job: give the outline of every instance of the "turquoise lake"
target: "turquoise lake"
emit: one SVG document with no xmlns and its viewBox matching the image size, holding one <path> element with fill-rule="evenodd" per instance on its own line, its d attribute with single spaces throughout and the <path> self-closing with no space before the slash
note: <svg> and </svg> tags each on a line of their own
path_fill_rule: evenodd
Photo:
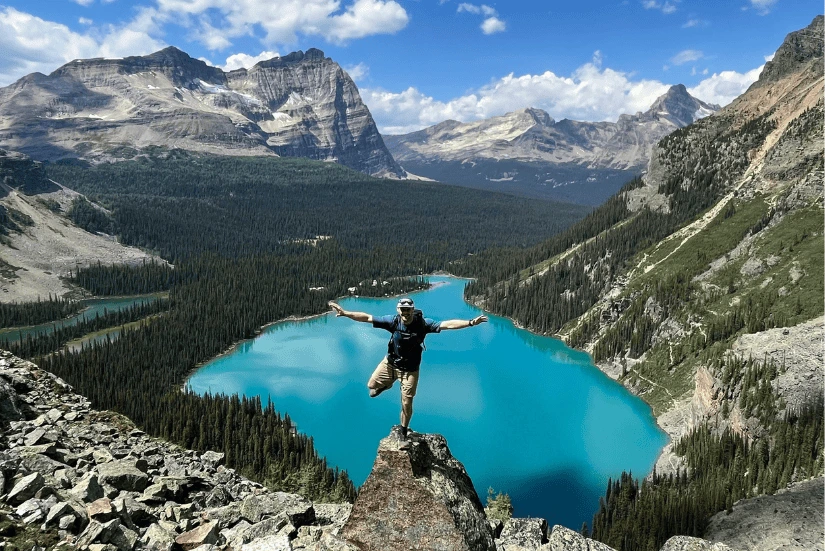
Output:
<svg viewBox="0 0 825 551">
<path fill-rule="evenodd" d="M 33 326 L 0 329 L 0 339 L 17 339 L 24 338 L 30 335 L 35 336 L 41 333 L 51 334 L 55 328 L 60 328 L 72 326 L 87 320 L 93 320 L 97 314 L 102 316 L 107 312 L 115 312 L 127 309 L 135 305 L 144 305 L 158 300 L 162 294 L 157 293 L 153 294 L 89 299 L 82 299 L 83 309 L 74 315 L 61 320 L 53 321 Z"/>
<path fill-rule="evenodd" d="M 464 465 L 484 504 L 488 487 L 510 494 L 517 517 L 541 517 L 578 531 L 584 521 L 590 524 L 610 477 L 617 478 L 624 469 L 641 478 L 649 473 L 668 437 L 657 427 L 650 408 L 596 368 L 587 354 L 569 348 L 560 341 L 518 329 L 506 318 L 491 316 L 489 323 L 466 329 L 445 331 L 427 336 L 411 428 L 418 432 L 436 432 L 445 436 L 452 452 Z M 273 324 L 263 334 L 197 370 L 187 383 L 197 393 L 220 393 L 270 397 L 278 411 L 289 414 L 301 432 L 313 437 L 316 449 L 330 464 L 346 470 L 358 486 L 370 473 L 379 441 L 399 422 L 400 393 L 398 384 L 375 399 L 369 398 L 365 382 L 385 354 L 389 332 L 330 313 L 316 318 Z M 462 300 L 466 280 L 444 276 L 429 276 L 432 288 L 411 295 L 426 316 L 437 320 L 466 319 L 485 313 Z M 338 302 L 346 309 L 382 315 L 395 313 L 396 298 L 350 298 Z"/>
</svg>

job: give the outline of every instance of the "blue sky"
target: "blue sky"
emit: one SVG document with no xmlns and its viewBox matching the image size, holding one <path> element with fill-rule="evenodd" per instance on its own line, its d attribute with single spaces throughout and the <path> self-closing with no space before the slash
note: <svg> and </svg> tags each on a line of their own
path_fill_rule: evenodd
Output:
<svg viewBox="0 0 825 551">
<path fill-rule="evenodd" d="M 724 105 L 746 89 L 788 33 L 808 25 L 824 9 L 821 0 L 611 0 L 475 2 L 448 0 L 115 0 L 0 0 L 0 85 L 6 85 L 33 71 L 48 73 L 74 58 L 140 56 L 171 44 L 222 69 L 250 66 L 258 60 L 316 46 L 344 67 L 355 80 L 382 133 L 407 132 L 449 119 L 471 121 L 526 107 L 544 108 L 554 119 L 615 120 L 619 114 L 644 110 L 672 84 L 683 83 L 699 99 Z"/>
</svg>

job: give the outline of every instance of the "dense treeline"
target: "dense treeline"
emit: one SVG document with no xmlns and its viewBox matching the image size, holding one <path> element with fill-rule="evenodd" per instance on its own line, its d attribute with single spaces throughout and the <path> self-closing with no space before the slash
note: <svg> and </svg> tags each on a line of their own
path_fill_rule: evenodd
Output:
<svg viewBox="0 0 825 551">
<path fill-rule="evenodd" d="M 145 259 L 141 264 L 136 266 L 118 265 L 103 265 L 99 263 L 69 272 L 68 278 L 72 283 L 84 288 L 97 296 L 111 296 L 145 294 L 163 291 L 168 291 L 177 279 L 177 272 L 168 264 L 151 260 L 148 263 Z"/>
<path fill-rule="evenodd" d="M 37 301 L 24 303 L 0 303 L 0 328 L 15 327 L 34 325 L 61 319 L 79 312 L 82 307 L 80 302 L 70 300 L 49 295 L 47 300 L 42 300 L 38 297 Z"/>
<path fill-rule="evenodd" d="M 308 436 L 295 434 L 289 421 L 276 414 L 277 403 L 262 410 L 260 402 L 219 395 L 204 398 L 178 390 L 193 367 L 221 353 L 238 340 L 253 337 L 263 324 L 289 316 L 315 314 L 328 310 L 327 302 L 355 287 L 359 294 L 380 296 L 408 291 L 425 285 L 421 279 L 392 277 L 416 268 L 394 250 L 352 251 L 329 239 L 294 255 L 262 255 L 235 259 L 209 254 L 180 263 L 175 270 L 180 275 L 170 290 L 171 309 L 163 315 L 122 334 L 116 339 L 92 344 L 79 351 L 66 350 L 38 359 L 42 366 L 65 379 L 97 407 L 122 412 L 149 433 L 197 450 L 214 449 L 227 452 L 227 463 L 249 477 L 281 490 L 298 491 L 315 500 L 352 499 L 356 491 L 344 473 L 333 471 L 317 455 Z M 103 277 L 106 268 L 97 268 L 102 284 L 121 292 L 113 282 L 122 281 L 118 268 L 110 268 L 111 281 Z M 228 430 L 227 410 L 237 412 L 232 430 Z"/>
<path fill-rule="evenodd" d="M 605 497 L 600 500 L 600 508 L 593 520 L 592 537 L 620 551 L 657 551 L 672 535 L 686 535 L 702 537 L 711 516 L 718 512 L 731 509 L 733 503 L 741 499 L 764 494 L 772 494 L 790 482 L 821 475 L 823 471 L 823 404 L 821 395 L 814 402 L 795 411 L 788 411 L 783 418 L 772 423 L 769 435 L 752 443 L 728 429 L 718 436 L 705 425 L 684 437 L 676 445 L 676 452 L 685 456 L 688 470 L 664 477 L 656 474 L 640 483 L 628 473 L 623 473 L 618 481 L 609 481 Z"/>
<path fill-rule="evenodd" d="M 493 246 L 530 246 L 568 226 L 589 212 L 587 207 L 519 198 L 502 194 L 433 183 L 374 179 L 333 163 L 310 162 L 304 159 L 206 156 L 176 151 L 164 158 L 154 157 L 133 161 L 85 166 L 76 162 L 48 165 L 49 177 L 80 192 L 109 209 L 122 242 L 155 251 L 171 262 L 208 252 L 237 257 L 282 251 L 291 252 L 294 246 L 322 236 L 332 236 L 344 246 L 355 249 L 402 246 L 427 259 L 423 271 L 435 270 L 435 266 Z M 81 209 L 92 220 L 101 211 L 90 205 Z"/>
<path fill-rule="evenodd" d="M 17 337 L 0 338 L 0 348 L 10 351 L 17 356 L 27 358 L 45 355 L 51 352 L 58 350 L 70 341 L 100 330 L 120 326 L 124 324 L 136 321 L 167 311 L 169 307 L 168 300 L 160 298 L 155 300 L 132 305 L 128 308 L 111 312 L 97 313 L 94 318 L 85 318 L 75 324 L 59 327 L 55 325 L 34 334 L 27 334 L 24 338 L 20 332 Z"/>
<path fill-rule="evenodd" d="M 117 227 L 111 217 L 100 208 L 93 205 L 84 197 L 77 197 L 73 201 L 68 210 L 67 215 L 77 226 L 82 228 L 91 233 L 98 233 L 115 234 Z"/>
</svg>

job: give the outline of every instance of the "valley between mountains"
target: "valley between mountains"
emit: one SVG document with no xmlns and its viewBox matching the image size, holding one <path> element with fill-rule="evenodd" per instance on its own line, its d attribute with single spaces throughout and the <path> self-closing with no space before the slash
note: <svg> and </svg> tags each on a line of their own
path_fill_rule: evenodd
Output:
<svg viewBox="0 0 825 551">
<path fill-rule="evenodd" d="M 129 525 L 122 513 L 107 538 L 80 531 L 94 515 L 62 508 L 67 527 L 45 519 L 79 477 L 44 482 L 25 499 L 8 498 L 1 513 L 15 535 L 11 549 L 77 544 L 89 549 L 190 548 L 175 539 L 206 525 L 215 530 L 204 549 L 255 549 L 255 539 L 217 533 L 242 521 L 214 511 L 271 491 L 294 495 L 307 515 L 274 528 L 281 549 L 377 548 L 345 541 L 348 507 L 316 504 L 356 502 L 361 496 L 345 472 L 327 464 L 289 418 L 258 400 L 219 395 L 203 397 L 178 390 L 191 370 L 278 319 L 324 313 L 328 301 L 344 295 L 386 296 L 424 287 L 421 275 L 442 271 L 474 279 L 465 290 L 466 300 L 589 353 L 600 369 L 646 401 L 670 440 L 648 478 L 625 472 L 611 483 L 591 524 L 567 528 L 507 518 L 506 496 L 493 497 L 449 536 L 503 551 L 530 549 L 822 549 L 825 532 L 822 522 L 825 275 L 823 18 L 818 15 L 809 26 L 789 34 L 750 89 L 725 107 L 703 103 L 676 85 L 643 113 L 622 116 L 615 124 L 557 120 L 532 107 L 475 123 L 448 121 L 405 136 L 381 136 L 349 75 L 316 48 L 260 62 L 252 68 L 223 72 L 174 48 L 119 60 L 76 60 L 45 76 L 35 72 L 0 90 L 0 318 L 6 328 L 53 322 L 83 309 L 80 297 L 164 294 L 152 311 L 107 312 L 85 326 L 3 341 L 0 346 L 40 367 L 4 355 L 2 380 L 39 414 L 4 418 L 2 480 L 8 493 L 58 452 L 23 450 L 48 440 L 27 423 L 47 424 L 54 435 L 68 429 L 47 417 L 63 392 L 89 419 L 106 410 L 129 418 L 125 441 L 138 442 L 155 478 L 165 476 L 143 433 L 198 452 L 173 452 L 209 474 L 202 492 L 186 473 L 189 504 L 151 502 L 146 526 Z M 89 479 L 104 461 L 73 440 L 71 454 L 59 453 Z M 119 335 L 80 349 L 65 346 L 86 333 L 128 325 Z M 408 468 L 390 440 L 380 445 L 393 468 Z M 103 489 L 114 504 L 136 498 L 111 485 Z M 420 449 L 443 449 L 439 435 L 421 435 Z M 371 528 L 358 542 L 382 536 Z M 221 476 L 234 485 L 221 494 Z"/>
</svg>

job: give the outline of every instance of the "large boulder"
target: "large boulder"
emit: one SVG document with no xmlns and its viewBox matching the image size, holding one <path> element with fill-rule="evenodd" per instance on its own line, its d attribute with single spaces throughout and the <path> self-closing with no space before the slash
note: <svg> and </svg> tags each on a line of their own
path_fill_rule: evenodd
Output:
<svg viewBox="0 0 825 551">
<path fill-rule="evenodd" d="M 112 461 L 100 464 L 97 466 L 100 484 L 107 484 L 119 490 L 133 491 L 142 492 L 148 485 L 148 475 L 140 469 L 138 465 L 138 461 L 126 459 Z"/>
<path fill-rule="evenodd" d="M 713 543 L 703 539 L 686 536 L 676 536 L 669 538 L 660 551 L 732 551 L 730 547 L 722 543 Z"/>
<path fill-rule="evenodd" d="M 496 551 L 494 540 L 483 508 L 470 479 L 461 463 L 453 457 L 443 436 L 436 434 L 411 434 L 409 449 L 401 449 L 396 431 L 381 441 L 372 471 L 360 491 L 351 513 L 340 535 L 363 551 L 399 549 L 437 549 L 447 551 Z"/>
<path fill-rule="evenodd" d="M 185 551 L 189 551 L 205 544 L 214 544 L 218 541 L 219 531 L 218 523 L 213 522 L 207 522 L 192 530 L 185 532 L 177 537 L 174 541 Z"/>
<path fill-rule="evenodd" d="M 504 525 L 499 540 L 496 542 L 498 551 L 525 551 L 538 549 L 543 543 L 547 542 L 547 523 L 545 519 L 539 518 L 510 518 Z"/>
<path fill-rule="evenodd" d="M 613 548 L 601 542 L 587 538 L 576 532 L 560 525 L 554 525 L 548 539 L 548 543 L 539 548 L 539 551 L 615 551 Z"/>
<path fill-rule="evenodd" d="M 240 515 L 251 523 L 257 523 L 264 519 L 284 515 L 295 527 L 311 523 L 315 520 L 315 513 L 312 503 L 298 495 L 281 492 L 272 492 L 248 497 L 241 502 Z"/>
</svg>

